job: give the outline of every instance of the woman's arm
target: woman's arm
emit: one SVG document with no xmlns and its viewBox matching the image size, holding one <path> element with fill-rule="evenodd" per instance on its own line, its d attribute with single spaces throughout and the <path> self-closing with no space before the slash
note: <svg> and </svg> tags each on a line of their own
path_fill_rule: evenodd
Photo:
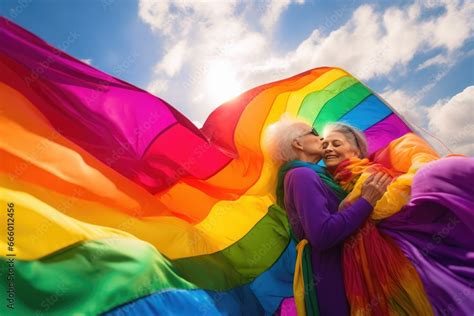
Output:
<svg viewBox="0 0 474 316">
<path fill-rule="evenodd" d="M 285 200 L 293 205 L 301 222 L 306 237 L 314 249 L 321 251 L 332 247 L 343 241 L 358 229 L 364 222 L 370 214 L 373 208 L 369 202 L 362 198 L 357 199 L 353 205 L 341 211 L 332 214 L 328 208 L 328 189 L 314 171 L 308 168 L 298 168 L 288 172 L 285 184 Z"/>
</svg>

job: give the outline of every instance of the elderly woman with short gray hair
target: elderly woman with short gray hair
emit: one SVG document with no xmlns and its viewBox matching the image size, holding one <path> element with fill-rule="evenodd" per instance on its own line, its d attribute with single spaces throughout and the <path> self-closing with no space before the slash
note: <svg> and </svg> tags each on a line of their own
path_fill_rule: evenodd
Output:
<svg viewBox="0 0 474 316">
<path fill-rule="evenodd" d="M 315 292 L 318 302 L 320 315 L 349 315 L 349 308 L 344 289 L 343 275 L 341 269 L 341 253 L 343 242 L 363 224 L 371 213 L 376 202 L 383 194 L 391 179 L 386 173 L 377 173 L 365 181 L 360 198 L 342 212 L 338 212 L 339 202 L 345 195 L 324 168 L 317 164 L 323 157 L 323 140 L 312 126 L 304 121 L 288 117 L 284 117 L 268 128 L 265 141 L 265 147 L 273 160 L 282 165 L 280 169 L 277 190 L 278 204 L 286 210 L 294 237 L 298 241 L 307 240 L 312 249 L 311 256 L 312 284 L 317 284 Z M 358 156 L 362 154 L 350 146 L 342 146 L 336 139 L 333 145 L 337 148 L 329 158 L 335 161 L 351 155 Z M 312 313 L 306 300 L 306 307 L 299 306 L 296 292 L 295 298 L 298 309 L 305 308 L 308 315 Z M 315 288 L 310 284 L 305 286 L 307 291 Z"/>
</svg>

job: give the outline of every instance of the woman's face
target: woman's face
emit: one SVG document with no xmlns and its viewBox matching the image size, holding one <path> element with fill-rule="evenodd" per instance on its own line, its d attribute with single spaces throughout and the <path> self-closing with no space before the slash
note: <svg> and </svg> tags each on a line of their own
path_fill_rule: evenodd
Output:
<svg viewBox="0 0 474 316">
<path fill-rule="evenodd" d="M 323 159 L 326 165 L 329 169 L 337 167 L 341 162 L 347 159 L 354 157 L 358 157 L 358 151 L 354 149 L 352 145 L 342 133 L 338 132 L 330 132 L 324 140 L 322 145 L 323 147 Z"/>
<path fill-rule="evenodd" d="M 309 126 L 307 131 L 306 131 L 301 135 L 296 138 L 297 143 L 297 147 L 303 152 L 306 157 L 311 158 L 311 160 L 319 161 L 322 157 L 323 152 L 322 147 L 322 138 L 318 134 L 315 129 Z"/>
</svg>

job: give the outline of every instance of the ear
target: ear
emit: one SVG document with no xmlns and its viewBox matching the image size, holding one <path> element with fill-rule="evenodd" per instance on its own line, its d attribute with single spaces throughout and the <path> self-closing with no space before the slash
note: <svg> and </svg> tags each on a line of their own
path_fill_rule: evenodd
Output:
<svg viewBox="0 0 474 316">
<path fill-rule="evenodd" d="M 292 146 L 296 149 L 303 150 L 303 145 L 297 140 L 299 139 L 294 139 L 292 143 Z"/>
<path fill-rule="evenodd" d="M 354 150 L 353 153 L 353 157 L 358 158 L 360 158 L 361 154 L 359 150 Z"/>
</svg>

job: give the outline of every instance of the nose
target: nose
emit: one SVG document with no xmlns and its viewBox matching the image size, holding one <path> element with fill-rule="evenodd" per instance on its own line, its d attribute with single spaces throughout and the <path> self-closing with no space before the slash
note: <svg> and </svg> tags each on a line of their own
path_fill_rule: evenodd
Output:
<svg viewBox="0 0 474 316">
<path fill-rule="evenodd" d="M 324 151 L 325 152 L 332 152 L 333 150 L 333 146 L 330 144 L 328 144 Z"/>
</svg>

